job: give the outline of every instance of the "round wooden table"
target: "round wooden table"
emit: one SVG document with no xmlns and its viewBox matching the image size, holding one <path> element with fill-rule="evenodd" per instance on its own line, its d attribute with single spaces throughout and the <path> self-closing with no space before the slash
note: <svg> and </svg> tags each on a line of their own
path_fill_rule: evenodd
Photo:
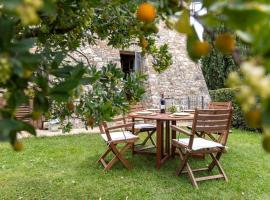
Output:
<svg viewBox="0 0 270 200">
<path fill-rule="evenodd" d="M 175 149 L 171 144 L 171 140 L 176 138 L 176 133 L 175 131 L 171 131 L 170 125 L 176 125 L 177 120 L 178 121 L 192 121 L 194 117 L 193 114 L 189 113 L 189 115 L 183 116 L 174 116 L 170 113 L 163 113 L 143 114 L 139 114 L 135 112 L 136 113 L 130 113 L 129 116 L 133 120 L 131 121 L 135 122 L 135 119 L 152 120 L 156 121 L 156 154 L 156 166 L 159 170 L 161 166 L 170 156 L 174 157 L 175 153 Z M 133 150 L 135 154 L 136 153 L 144 153 L 139 151 Z M 164 123 L 165 125 L 165 142 L 164 139 Z M 133 126 L 133 130 L 134 132 L 134 128 Z"/>
</svg>

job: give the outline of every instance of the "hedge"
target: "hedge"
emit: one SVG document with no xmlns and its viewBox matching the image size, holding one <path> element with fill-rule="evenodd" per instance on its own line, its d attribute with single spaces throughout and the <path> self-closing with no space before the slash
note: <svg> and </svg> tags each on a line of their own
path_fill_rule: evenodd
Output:
<svg viewBox="0 0 270 200">
<path fill-rule="evenodd" d="M 244 115 L 241 109 L 239 104 L 235 98 L 239 90 L 240 89 L 234 88 L 221 88 L 223 89 L 211 90 L 209 92 L 210 96 L 212 101 L 220 102 L 224 102 L 231 101 L 233 106 L 233 114 L 232 125 L 233 127 L 243 129 L 255 131 L 261 131 L 257 129 L 253 129 L 248 127 L 244 117 Z"/>
</svg>

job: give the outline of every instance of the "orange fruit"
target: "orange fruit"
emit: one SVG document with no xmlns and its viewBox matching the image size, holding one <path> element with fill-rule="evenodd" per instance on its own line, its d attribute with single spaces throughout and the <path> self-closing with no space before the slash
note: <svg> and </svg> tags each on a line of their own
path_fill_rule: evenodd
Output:
<svg viewBox="0 0 270 200">
<path fill-rule="evenodd" d="M 74 111 L 75 106 L 74 105 L 72 102 L 68 102 L 66 105 L 66 108 L 70 111 Z"/>
<path fill-rule="evenodd" d="M 245 116 L 248 126 L 252 128 L 259 128 L 261 127 L 261 123 L 262 119 L 261 113 L 259 109 L 256 109 L 252 110 L 246 113 Z"/>
<path fill-rule="evenodd" d="M 140 4 L 137 10 L 137 17 L 140 21 L 147 22 L 151 22 L 155 19 L 156 15 L 156 8 L 150 3 L 145 2 L 145 3 Z"/>
<path fill-rule="evenodd" d="M 262 141 L 262 145 L 265 151 L 269 153 L 270 153 L 270 134 L 266 134 L 266 136 L 265 134 Z"/>
<path fill-rule="evenodd" d="M 148 42 L 145 37 L 141 37 L 140 40 L 140 45 L 143 49 L 147 48 L 148 44 Z"/>
<path fill-rule="evenodd" d="M 13 145 L 13 149 L 16 151 L 22 151 L 23 149 L 23 143 L 19 141 L 16 141 Z"/>
<path fill-rule="evenodd" d="M 23 72 L 23 78 L 27 78 L 26 79 L 31 77 L 33 73 L 32 71 L 28 69 L 24 69 Z"/>
<path fill-rule="evenodd" d="M 33 120 L 37 120 L 40 119 L 41 115 L 41 112 L 37 111 L 33 111 L 32 114 L 32 118 Z"/>
<path fill-rule="evenodd" d="M 87 120 L 87 122 L 88 126 L 89 126 L 93 129 L 94 124 L 94 120 L 93 117 L 89 117 Z"/>
<path fill-rule="evenodd" d="M 215 39 L 215 45 L 219 51 L 221 51 L 223 53 L 227 54 L 231 54 L 234 50 L 236 45 L 236 41 L 234 36 L 232 34 L 228 33 L 221 33 L 223 34 L 219 34 Z"/>
<path fill-rule="evenodd" d="M 208 54 L 210 50 L 210 46 L 208 42 L 206 41 L 198 41 L 200 40 L 196 41 L 193 43 L 192 50 L 193 54 L 197 57 L 199 57 L 204 56 Z"/>
</svg>

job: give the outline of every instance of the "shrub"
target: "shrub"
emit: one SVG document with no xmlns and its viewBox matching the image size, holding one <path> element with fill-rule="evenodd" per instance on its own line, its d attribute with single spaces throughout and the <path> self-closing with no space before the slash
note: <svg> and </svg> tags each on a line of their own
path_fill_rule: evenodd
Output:
<svg viewBox="0 0 270 200">
<path fill-rule="evenodd" d="M 249 128 L 245 120 L 244 114 L 241 109 L 240 105 L 236 99 L 236 96 L 239 90 L 240 89 L 234 88 L 221 88 L 223 89 L 211 90 L 209 92 L 210 96 L 212 100 L 212 101 L 219 102 L 224 102 L 231 101 L 233 106 L 233 111 L 232 126 L 236 128 L 238 128 L 255 131 L 260 131 L 259 129 L 255 129 Z"/>
<path fill-rule="evenodd" d="M 232 55 L 228 54 L 223 54 L 218 50 L 216 48 L 212 48 L 209 54 L 201 59 L 202 67 L 202 71 L 205 78 L 206 83 L 209 89 L 214 90 L 218 89 L 223 88 L 225 87 L 225 83 L 230 72 L 239 70 L 239 67 L 235 62 Z M 237 41 L 237 48 L 242 56 L 245 57 L 248 55 L 249 51 L 247 46 L 236 37 Z M 224 32 L 232 32 L 227 29 L 226 29 L 224 25 L 220 25 L 220 26 L 214 29 L 214 34 L 217 35 Z M 211 39 L 207 33 L 204 33 L 204 39 L 210 43 Z"/>
</svg>

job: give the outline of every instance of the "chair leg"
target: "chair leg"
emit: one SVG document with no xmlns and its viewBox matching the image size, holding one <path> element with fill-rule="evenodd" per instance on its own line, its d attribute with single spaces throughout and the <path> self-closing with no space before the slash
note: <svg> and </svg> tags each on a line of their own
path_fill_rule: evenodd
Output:
<svg viewBox="0 0 270 200">
<path fill-rule="evenodd" d="M 212 171 L 216 164 L 217 163 L 213 160 L 208 166 L 208 171 Z M 219 160 L 222 154 L 221 152 L 218 152 L 215 157 L 218 161 Z"/>
<path fill-rule="evenodd" d="M 176 172 L 176 175 L 179 176 L 186 166 L 188 157 L 190 156 L 187 154 L 184 156 L 183 153 L 180 148 L 176 148 L 177 151 L 181 161 L 180 160 L 180 165 Z"/>
<path fill-rule="evenodd" d="M 213 153 L 210 153 L 211 158 L 212 158 L 215 163 L 215 164 L 218 168 L 219 171 L 223 176 L 226 182 L 228 182 L 228 179 L 226 175 L 224 170 L 219 161 L 215 156 Z"/>
<path fill-rule="evenodd" d="M 144 145 L 146 144 L 149 139 L 150 139 L 151 143 L 156 147 L 156 145 L 152 137 L 152 135 L 153 135 L 155 131 L 150 131 L 152 132 L 147 131 L 148 136 L 147 134 L 147 136 L 141 144 Z"/>
<path fill-rule="evenodd" d="M 122 154 L 132 146 L 132 143 L 127 143 L 120 151 L 116 148 L 114 144 L 110 144 L 110 146 L 112 150 L 112 151 L 115 155 L 114 157 L 107 165 L 104 169 L 106 171 L 110 169 L 119 159 L 123 165 L 128 169 L 130 169 L 131 168 L 128 162 L 122 155 Z"/>
<path fill-rule="evenodd" d="M 106 151 L 101 155 L 97 162 L 97 163 L 101 162 L 101 160 L 105 158 L 109 153 L 111 150 L 111 149 L 109 146 Z"/>
<path fill-rule="evenodd" d="M 180 148 L 176 148 L 176 149 L 178 152 L 179 156 L 181 160 L 181 164 L 176 173 L 179 176 L 186 167 L 187 174 L 188 172 L 189 177 L 191 180 L 193 186 L 197 189 L 198 189 L 198 185 L 192 170 L 188 162 L 188 160 L 190 156 L 189 152 L 188 154 L 187 152 L 184 156 L 183 153 Z"/>
<path fill-rule="evenodd" d="M 197 189 L 198 189 L 198 185 L 193 172 L 188 162 L 186 164 L 186 169 L 189 176 L 191 180 L 193 186 Z"/>
</svg>

